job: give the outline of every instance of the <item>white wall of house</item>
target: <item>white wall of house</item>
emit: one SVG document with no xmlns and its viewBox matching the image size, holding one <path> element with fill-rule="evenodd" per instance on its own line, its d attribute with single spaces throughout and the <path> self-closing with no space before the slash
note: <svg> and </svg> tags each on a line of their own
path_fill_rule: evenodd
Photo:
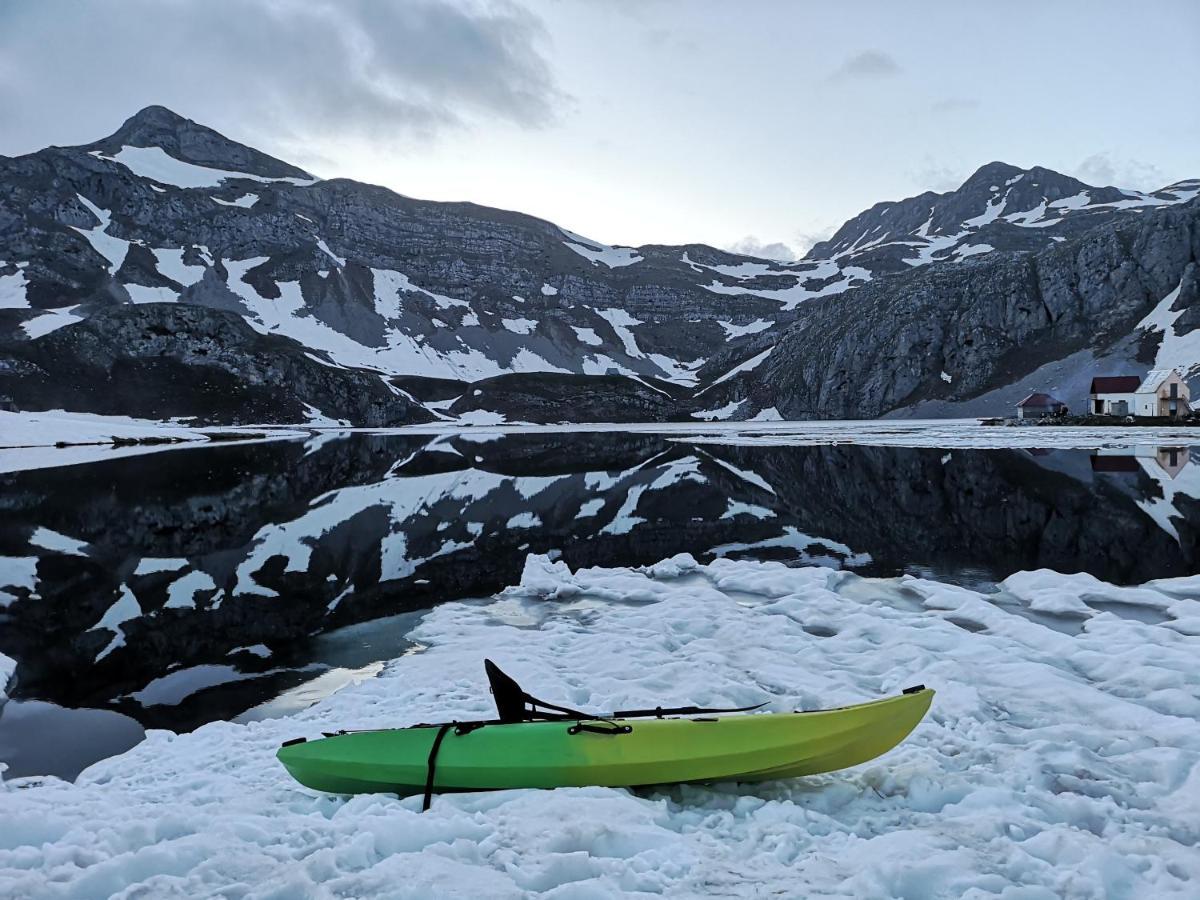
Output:
<svg viewBox="0 0 1200 900">
<path fill-rule="evenodd" d="M 1172 371 L 1164 377 L 1158 377 L 1159 373 L 1152 373 L 1143 383 L 1136 394 L 1136 416 L 1157 416 L 1170 414 L 1171 386 L 1176 385 L 1176 408 L 1178 416 L 1189 412 L 1190 392 L 1186 383 L 1179 375 L 1177 371 Z"/>
<path fill-rule="evenodd" d="M 1128 414 L 1140 414 L 1135 412 L 1138 394 L 1132 393 L 1101 393 L 1090 395 L 1088 412 L 1092 414 L 1096 413 L 1096 400 L 1102 401 L 1103 406 L 1099 412 L 1106 414 L 1117 414 L 1117 404 L 1124 402 Z"/>
</svg>

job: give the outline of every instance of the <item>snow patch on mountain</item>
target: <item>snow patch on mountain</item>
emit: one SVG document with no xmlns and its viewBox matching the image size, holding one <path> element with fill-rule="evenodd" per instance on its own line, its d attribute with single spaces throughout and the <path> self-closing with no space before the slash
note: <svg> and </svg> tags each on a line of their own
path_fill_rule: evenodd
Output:
<svg viewBox="0 0 1200 900">
<path fill-rule="evenodd" d="M 1162 338 L 1151 370 L 1178 370 L 1183 377 L 1187 378 L 1200 368 L 1200 329 L 1194 329 L 1181 335 L 1176 332 L 1175 323 L 1186 312 L 1186 308 L 1175 311 L 1171 309 L 1179 297 L 1183 282 L 1166 295 L 1147 316 L 1140 321 L 1135 328 L 1162 333 Z"/>
<path fill-rule="evenodd" d="M 26 290 L 28 285 L 23 271 L 18 270 L 16 273 L 8 275 L 0 275 L 0 309 L 26 309 L 30 308 L 27 297 Z"/>
<path fill-rule="evenodd" d="M 710 383 L 705 389 L 705 391 L 732 378 L 741 373 L 754 370 L 771 355 L 775 348 L 771 347 L 738 364 Z"/>
<path fill-rule="evenodd" d="M 704 286 L 706 290 L 723 295 L 752 295 L 780 302 L 784 311 L 791 311 L 807 300 L 837 294 L 871 280 L 872 272 L 859 266 L 841 267 L 834 260 L 824 260 L 815 264 L 807 263 L 808 268 L 779 269 L 759 264 L 747 263 L 737 267 L 707 267 L 727 270 L 721 274 L 739 279 L 738 283 L 728 284 L 716 279 Z M 779 287 L 766 287 L 741 283 L 750 279 L 760 280 L 769 277 L 786 283 Z M 805 286 L 812 281 L 824 282 L 840 275 L 840 280 L 832 281 L 815 290 Z"/>
<path fill-rule="evenodd" d="M 732 339 L 746 335 L 758 333 L 771 327 L 773 323 L 769 320 L 759 319 L 745 325 L 739 325 L 732 322 L 718 320 L 717 324 L 724 330 L 728 339 Z"/>
<path fill-rule="evenodd" d="M 224 181 L 233 179 L 248 180 L 264 183 L 281 182 L 299 186 L 307 186 L 316 183 L 317 179 L 306 179 L 291 177 L 275 178 L 202 166 L 176 159 L 160 147 L 140 147 L 124 146 L 115 154 L 109 157 L 100 151 L 92 151 L 91 156 L 122 165 L 136 176 L 185 189 L 219 187 Z"/>
<path fill-rule="evenodd" d="M 706 420 L 727 420 L 732 416 L 747 402 L 746 399 L 742 399 L 733 401 L 722 407 L 714 409 L 692 412 L 690 417 Z"/>
<path fill-rule="evenodd" d="M 35 339 L 76 322 L 83 321 L 84 317 L 75 313 L 79 306 L 73 305 L 66 307 L 47 311 L 23 322 L 20 326 L 30 340 Z"/>
<path fill-rule="evenodd" d="M 340 269 L 346 265 L 346 258 L 337 255 L 331 250 L 326 242 L 322 237 L 317 240 L 317 247 L 336 264 Z"/>
<path fill-rule="evenodd" d="M 245 208 L 250 208 L 258 201 L 259 195 L 252 193 L 246 193 L 232 201 L 228 201 L 214 196 L 210 198 L 219 205 Z"/>
<path fill-rule="evenodd" d="M 151 250 L 156 259 L 156 268 L 160 274 L 184 287 L 188 287 L 200 281 L 207 267 L 203 265 L 193 265 L 184 263 L 185 248 L 179 248 L 159 248 Z M 211 264 L 211 256 L 208 252 L 207 247 L 200 248 Z"/>
<path fill-rule="evenodd" d="M 565 229 L 558 229 L 573 240 L 563 242 L 569 249 L 595 264 L 602 264 L 610 268 L 617 268 L 629 266 L 642 261 L 643 257 L 633 248 L 608 246 L 583 237 Z"/>
<path fill-rule="evenodd" d="M 638 346 L 635 335 L 630 331 L 631 326 L 643 324 L 641 320 L 636 319 L 625 310 L 614 308 L 597 309 L 596 314 L 608 321 L 622 343 L 628 356 L 635 359 L 643 358 L 644 354 Z"/>
<path fill-rule="evenodd" d="M 591 328 L 576 326 L 571 326 L 577 338 L 581 343 L 593 346 L 601 346 L 604 342 L 595 331 Z"/>
<path fill-rule="evenodd" d="M 178 300 L 179 294 L 174 290 L 165 286 L 146 286 L 134 283 L 124 284 L 133 304 L 172 302 Z"/>
<path fill-rule="evenodd" d="M 108 270 L 110 274 L 115 273 L 122 265 L 128 252 L 130 242 L 107 234 L 107 229 L 111 223 L 111 212 L 100 208 L 82 195 L 76 194 L 78 199 L 97 219 L 99 224 L 90 230 L 72 226 L 75 231 L 82 235 L 97 252 L 109 262 Z"/>
<path fill-rule="evenodd" d="M 536 320 L 521 318 L 515 318 L 513 319 L 505 318 L 501 320 L 505 329 L 514 333 L 525 335 L 531 334 L 536 330 L 538 323 Z"/>
</svg>

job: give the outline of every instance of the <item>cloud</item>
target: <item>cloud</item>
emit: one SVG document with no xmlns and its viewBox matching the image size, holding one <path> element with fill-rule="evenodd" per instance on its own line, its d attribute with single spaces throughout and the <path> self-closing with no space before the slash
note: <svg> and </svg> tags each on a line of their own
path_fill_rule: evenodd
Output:
<svg viewBox="0 0 1200 900">
<path fill-rule="evenodd" d="M 952 191 L 960 187 L 970 175 L 970 171 L 962 167 L 948 165 L 935 161 L 930 157 L 926 157 L 918 167 L 909 171 L 908 175 L 911 180 L 921 192 L 930 191 L 941 193 Z"/>
<path fill-rule="evenodd" d="M 788 241 L 765 242 L 753 235 L 748 235 L 724 248 L 733 253 L 784 262 L 791 262 L 802 258 L 816 244 L 832 237 L 836 230 L 836 226 L 819 226 L 808 230 L 799 230 L 795 232 L 792 239 Z"/>
<path fill-rule="evenodd" d="M 726 249 L 733 253 L 784 262 L 789 262 L 798 258 L 797 253 L 789 246 L 781 242 L 764 243 L 755 236 L 748 235 L 730 245 Z"/>
<path fill-rule="evenodd" d="M 836 226 L 826 226 L 814 230 L 797 232 L 795 240 L 798 249 L 797 258 L 801 257 L 808 253 L 814 245 L 830 239 L 837 230 Z"/>
<path fill-rule="evenodd" d="M 833 83 L 855 80 L 888 78 L 898 74 L 903 70 L 893 57 L 881 51 L 869 50 L 857 54 L 847 59 L 836 69 L 827 76 L 826 81 Z"/>
<path fill-rule="evenodd" d="M 102 136 L 143 105 L 158 103 L 244 139 L 256 138 L 277 146 L 316 137 L 350 136 L 379 142 L 425 140 L 496 120 L 521 128 L 541 128 L 554 121 L 565 100 L 541 50 L 547 34 L 539 18 L 513 3 L 434 0 L 376 3 L 366 0 L 123 0 L 100 0 L 70 5 L 11 0 L 0 14 L 0 118 L 6 122 L 0 153 L 27 152 L 49 143 L 85 142 Z"/>
<path fill-rule="evenodd" d="M 930 106 L 930 110 L 936 113 L 951 113 L 972 111 L 979 108 L 981 104 L 978 100 L 974 99 L 958 97 L 950 97 L 934 102 Z"/>
<path fill-rule="evenodd" d="M 1078 165 L 1071 174 L 1087 184 L 1097 186 L 1112 186 L 1150 191 L 1163 187 L 1168 179 L 1160 168 L 1152 164 L 1132 159 L 1115 157 L 1109 152 L 1100 152 L 1090 156 Z"/>
</svg>

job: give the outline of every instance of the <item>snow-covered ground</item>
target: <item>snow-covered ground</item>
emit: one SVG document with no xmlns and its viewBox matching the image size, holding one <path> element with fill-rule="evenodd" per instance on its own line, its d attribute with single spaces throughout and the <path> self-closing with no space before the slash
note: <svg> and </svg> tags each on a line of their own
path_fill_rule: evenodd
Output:
<svg viewBox="0 0 1200 900">
<path fill-rule="evenodd" d="M 41 412 L 13 412 L 0 410 L 0 473 L 75 464 L 149 453 L 194 442 L 206 442 L 213 433 L 261 435 L 265 429 L 255 427 L 190 427 L 171 421 L 161 421 L 56 410 Z M 281 428 L 276 425 L 270 429 L 269 439 L 304 436 L 309 433 L 303 426 Z M 171 439 L 182 443 L 111 446 L 118 440 Z"/>
<path fill-rule="evenodd" d="M 520 586 L 489 600 L 443 604 L 426 614 L 410 637 L 427 649 L 390 662 L 377 678 L 347 687 L 292 718 L 208 725 L 188 735 L 153 732 L 133 750 L 88 768 L 74 784 L 48 779 L 17 780 L 0 786 L 0 895 L 18 897 L 350 897 L 668 895 L 1005 898 L 1195 897 L 1200 886 L 1200 666 L 1200 577 L 1119 589 L 1085 577 L 1038 572 L 1013 575 L 994 596 L 911 577 L 876 581 L 826 569 L 721 560 L 704 567 L 683 556 L 646 569 L 580 570 L 532 557 Z M 325 796 L 294 784 L 272 756 L 280 741 L 333 728 L 375 727 L 489 714 L 482 661 L 491 656 L 541 697 L 599 710 L 664 702 L 737 705 L 767 701 L 774 711 L 854 703 L 921 682 L 938 690 L 929 716 L 900 747 L 870 764 L 818 777 L 757 785 L 694 786 L 634 791 L 597 788 L 443 795 L 422 815 L 419 798 Z M 1138 609 L 1144 615 L 1121 617 L 1113 609 Z"/>
<path fill-rule="evenodd" d="M 1200 429 L 1185 427 L 1109 427 L 1039 426 L 1003 427 L 979 425 L 979 419 L 778 421 L 769 420 L 724 422 L 604 423 L 537 425 L 522 423 L 506 424 L 501 420 L 485 423 L 487 432 L 515 434 L 591 432 L 651 433 L 677 437 L 690 443 L 706 443 L 808 446 L 846 444 L 876 446 L 997 449 L 1018 448 L 1101 449 L 1155 444 L 1180 446 L 1200 441 Z M 359 431 L 434 434 L 469 433 L 463 422 L 443 422 L 393 429 L 350 429 Z M 725 409 L 707 411 L 707 416 L 722 413 Z"/>
<path fill-rule="evenodd" d="M 1013 448 L 1064 449 L 1129 448 L 1154 445 L 1183 446 L 1200 440 L 1200 430 L 1186 427 L 1117 427 L 1101 428 L 1033 426 L 1009 428 L 978 425 L 978 419 L 826 421 L 775 421 L 763 415 L 750 422 L 576 423 L 543 425 L 508 421 L 499 413 L 477 409 L 452 421 L 394 428 L 354 428 L 318 420 L 292 425 L 270 425 L 190 427 L 178 423 L 58 411 L 41 412 L 0 412 L 0 473 L 144 454 L 180 446 L 176 444 L 112 447 L 113 439 L 166 437 L 201 442 L 214 432 L 266 434 L 268 439 L 296 438 L 322 432 L 391 434 L 472 435 L 583 433 L 607 432 L 659 434 L 691 443 L 803 446 L 853 444 L 868 446 L 998 449 Z M 720 418 L 733 413 L 736 403 L 694 415 Z"/>
<path fill-rule="evenodd" d="M 694 443 L 801 446 L 852 444 L 871 446 L 998 449 L 1011 448 L 1103 449 L 1155 445 L 1186 445 L 1200 440 L 1200 430 L 1186 427 L 998 427 L 978 425 L 978 419 L 828 421 L 773 421 L 770 409 L 749 422 L 586 423 L 543 425 L 506 421 L 502 414 L 478 409 L 451 421 L 396 428 L 351 428 L 318 420 L 292 425 L 254 425 L 242 427 L 190 427 L 175 423 L 59 411 L 15 413 L 0 411 L 0 473 L 144 454 L 180 445 L 148 445 L 112 448 L 114 438 L 170 437 L 204 442 L 206 433 L 239 432 L 267 433 L 272 439 L 301 437 L 321 431 L 406 434 L 537 434 L 607 432 L 660 434 Z M 735 403 L 694 415 L 718 418 L 733 414 Z M 54 448 L 59 442 L 77 445 L 97 445 Z"/>
</svg>

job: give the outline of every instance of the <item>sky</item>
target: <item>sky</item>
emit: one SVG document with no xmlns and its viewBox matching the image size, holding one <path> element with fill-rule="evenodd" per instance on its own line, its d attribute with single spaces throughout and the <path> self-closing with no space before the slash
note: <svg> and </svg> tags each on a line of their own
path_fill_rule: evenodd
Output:
<svg viewBox="0 0 1200 900">
<path fill-rule="evenodd" d="M 324 177 L 350 177 L 432 200 L 464 200 L 534 214 L 597 240 L 628 245 L 700 243 L 782 258 L 797 255 L 875 202 L 954 188 L 980 166 L 996 159 L 1024 167 L 1042 165 L 1094 183 L 1149 190 L 1200 174 L 1200 3 L 1195 0 L 1011 0 L 1001 3 L 606 0 L 3 0 L 0 4 L 0 155 L 98 140 L 143 106 L 157 103 Z"/>
</svg>

